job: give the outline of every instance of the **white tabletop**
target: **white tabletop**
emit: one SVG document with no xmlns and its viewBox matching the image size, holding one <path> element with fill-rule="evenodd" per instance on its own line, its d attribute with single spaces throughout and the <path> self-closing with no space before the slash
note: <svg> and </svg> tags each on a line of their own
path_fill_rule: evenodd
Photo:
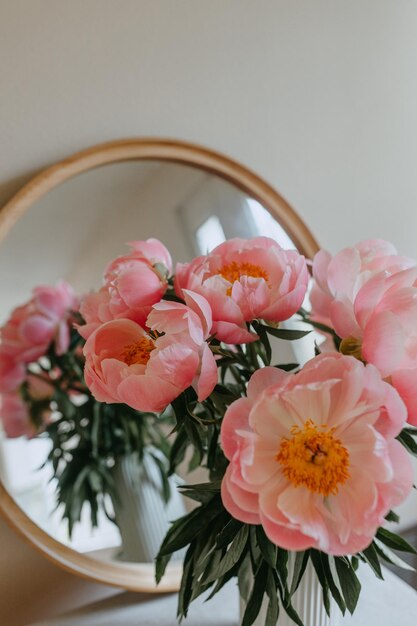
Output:
<svg viewBox="0 0 417 626">
<path fill-rule="evenodd" d="M 176 614 L 177 596 L 173 594 L 163 596 L 128 593 L 122 593 L 114 597 L 91 605 L 86 608 L 45 621 L 39 622 L 31 626 L 177 626 Z M 342 619 L 335 616 L 332 620 L 332 626 L 379 626 L 417 626 L 417 592 L 388 570 L 384 571 L 385 581 L 379 581 L 367 567 L 361 567 L 362 590 L 357 609 L 353 617 L 348 616 Z M 191 606 L 188 618 L 182 622 L 187 626 L 238 626 L 238 594 L 235 584 L 230 584 L 207 603 L 200 599 L 196 600 Z"/>
</svg>

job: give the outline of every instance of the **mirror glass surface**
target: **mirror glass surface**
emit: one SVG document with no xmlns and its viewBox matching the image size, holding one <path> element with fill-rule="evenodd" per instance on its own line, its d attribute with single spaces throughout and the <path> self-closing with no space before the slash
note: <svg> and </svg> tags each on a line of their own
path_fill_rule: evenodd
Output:
<svg viewBox="0 0 417 626">
<path fill-rule="evenodd" d="M 227 238 L 266 235 L 273 238 L 284 248 L 295 248 L 291 239 L 274 217 L 255 199 L 249 197 L 234 185 L 215 175 L 197 168 L 165 161 L 134 161 L 108 165 L 84 173 L 58 186 L 33 205 L 12 229 L 0 246 L 0 324 L 4 323 L 14 307 L 28 300 L 33 287 L 40 284 L 54 284 L 61 278 L 67 280 L 79 295 L 100 287 L 104 268 L 110 260 L 127 252 L 126 242 L 153 237 L 160 239 L 169 249 L 174 261 L 186 261 L 213 248 Z M 0 441 L 0 466 L 3 483 L 22 509 L 47 533 L 78 551 L 91 554 L 96 558 L 112 558 L 121 540 L 117 527 L 100 513 L 98 529 L 91 529 L 89 510 L 84 510 L 82 520 L 76 527 L 70 540 L 59 510 L 55 510 L 53 483 L 49 466 L 41 467 L 49 450 L 49 439 L 41 436 L 29 441 L 22 438 L 7 440 L 3 435 Z M 201 478 L 195 471 L 189 482 L 199 482 Z"/>
</svg>

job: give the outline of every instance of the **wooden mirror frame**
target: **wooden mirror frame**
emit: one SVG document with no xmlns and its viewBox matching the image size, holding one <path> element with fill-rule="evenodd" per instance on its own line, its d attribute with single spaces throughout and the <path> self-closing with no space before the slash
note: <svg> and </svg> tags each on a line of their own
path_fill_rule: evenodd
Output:
<svg viewBox="0 0 417 626">
<path fill-rule="evenodd" d="M 12 197 L 0 211 L 0 244 L 14 225 L 34 203 L 60 184 L 77 175 L 102 166 L 125 161 L 160 160 L 187 165 L 210 172 L 228 181 L 259 202 L 273 215 L 286 231 L 300 252 L 311 259 L 318 249 L 317 241 L 305 224 L 286 200 L 261 178 L 252 171 L 226 156 L 198 145 L 175 140 L 155 138 L 132 138 L 100 144 L 77 153 L 47 168 L 33 178 Z M 6 520 L 26 541 L 54 563 L 68 571 L 92 581 L 122 588 L 132 591 L 151 593 L 162 593 L 178 591 L 182 568 L 179 564 L 170 564 L 163 580 L 157 587 L 154 578 L 154 567 L 152 563 L 131 564 L 101 561 L 77 552 L 54 539 L 36 525 L 20 508 L 0 482 L 0 512 Z"/>
</svg>

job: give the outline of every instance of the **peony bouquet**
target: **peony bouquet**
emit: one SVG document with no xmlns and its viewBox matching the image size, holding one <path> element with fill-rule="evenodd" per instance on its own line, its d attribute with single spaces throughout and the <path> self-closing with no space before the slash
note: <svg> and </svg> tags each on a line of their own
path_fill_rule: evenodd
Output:
<svg viewBox="0 0 417 626">
<path fill-rule="evenodd" d="M 324 608 L 329 613 L 332 598 L 343 612 L 354 612 L 360 591 L 357 567 L 364 562 L 381 578 L 381 561 L 402 563 L 395 551 L 416 552 L 401 537 L 386 528 L 386 522 L 399 521 L 394 509 L 412 490 L 413 476 L 410 454 L 417 455 L 417 402 L 413 390 L 417 374 L 417 262 L 398 255 L 392 244 L 379 240 L 366 241 L 332 256 L 321 250 L 312 262 L 312 279 L 306 259 L 295 250 L 284 250 L 272 239 L 260 237 L 248 240 L 232 239 L 188 263 L 177 265 L 174 277 L 169 253 L 158 240 L 134 242 L 130 253 L 113 261 L 105 272 L 103 288 L 82 298 L 77 321 L 78 332 L 86 340 L 83 349 L 85 384 L 99 411 L 129 409 L 138 420 L 151 413 L 156 421 L 164 411 L 171 410 L 175 421 L 168 454 L 172 473 L 191 449 L 191 468 L 202 466 L 207 469 L 207 482 L 182 486 L 182 492 L 197 503 L 196 508 L 173 523 L 156 559 L 156 578 L 160 580 L 173 553 L 187 548 L 177 614 L 185 616 L 191 601 L 203 593 L 213 595 L 235 577 L 244 603 L 243 626 L 250 626 L 265 607 L 265 624 L 274 625 L 281 611 L 299 626 L 305 626 L 292 601 L 309 567 L 321 586 Z M 309 335 L 316 355 L 305 363 L 287 362 L 282 349 Z M 0 364 L 13 390 L 24 372 L 13 351 L 3 349 Z M 11 337 L 28 335 L 25 329 L 11 325 Z M 55 324 L 56 352 L 64 335 Z"/>
<path fill-rule="evenodd" d="M 80 302 L 67 282 L 60 281 L 56 287 L 40 286 L 35 288 L 29 301 L 15 309 L 6 323 L 0 329 L 0 415 L 4 433 L 9 438 L 25 436 L 29 439 L 38 436 L 50 438 L 51 446 L 47 461 L 56 480 L 56 504 L 60 506 L 63 518 L 67 521 L 70 536 L 76 523 L 80 521 L 83 509 L 88 505 L 92 526 L 98 526 L 98 514 L 100 509 L 120 526 L 117 514 L 123 505 L 118 490 L 116 469 L 121 459 L 131 456 L 130 471 L 133 477 L 142 475 L 140 469 L 145 462 L 145 476 L 150 476 L 165 503 L 170 498 L 172 485 L 168 479 L 169 444 L 165 432 L 174 425 L 168 412 L 158 416 L 118 404 L 105 404 L 96 400 L 86 384 L 84 375 L 85 359 L 83 353 L 84 339 L 77 330 L 84 322 L 79 312 Z M 124 548 L 123 558 L 129 554 Z M 88 328 L 83 325 L 83 335 Z"/>
</svg>

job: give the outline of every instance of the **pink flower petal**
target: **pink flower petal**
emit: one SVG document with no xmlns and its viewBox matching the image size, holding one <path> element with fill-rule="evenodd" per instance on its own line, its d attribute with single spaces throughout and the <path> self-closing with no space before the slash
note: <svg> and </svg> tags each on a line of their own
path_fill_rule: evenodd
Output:
<svg viewBox="0 0 417 626">
<path fill-rule="evenodd" d="M 144 263 L 136 262 L 127 269 L 121 272 L 117 280 L 117 289 L 126 305 L 131 308 L 136 308 L 148 305 L 151 305 L 160 300 L 163 294 L 163 290 L 160 278 L 153 269 Z"/>
<path fill-rule="evenodd" d="M 410 424 L 417 426 L 417 396 L 416 392 L 417 376 L 417 366 L 416 368 L 407 370 L 400 370 L 394 371 L 391 377 L 392 383 L 406 406 L 408 414 L 408 420 Z M 403 412 L 401 417 L 405 417 Z"/>
<path fill-rule="evenodd" d="M 221 443 L 225 456 L 230 460 L 231 460 L 237 448 L 239 438 L 236 434 L 236 431 L 249 430 L 249 424 L 248 420 L 251 407 L 251 402 L 246 398 L 240 398 L 231 404 L 224 417 L 221 430 Z"/>
<path fill-rule="evenodd" d="M 247 391 L 247 397 L 253 401 L 257 399 L 265 389 L 273 385 L 277 385 L 285 381 L 291 375 L 283 370 L 273 367 L 265 367 L 254 372 L 248 384 Z"/>
<path fill-rule="evenodd" d="M 354 248 L 346 248 L 337 254 L 331 261 L 328 266 L 328 283 L 330 290 L 335 297 L 340 298 L 347 298 L 352 300 L 354 295 L 354 289 L 357 277 L 361 269 L 361 260 L 358 251 Z"/>
<path fill-rule="evenodd" d="M 399 366 L 404 356 L 405 337 L 401 326 L 395 316 L 388 311 L 373 315 L 365 328 L 362 346 L 362 353 L 365 360 L 375 365 L 379 370 L 382 376 L 386 377 L 392 374 Z"/>
<path fill-rule="evenodd" d="M 245 491 L 240 488 L 230 480 L 230 471 L 228 467 L 221 486 L 221 495 L 223 504 L 228 512 L 236 519 L 249 524 L 259 524 L 260 522 L 257 510 L 258 496 L 254 494 Z"/>
<path fill-rule="evenodd" d="M 209 396 L 218 382 L 218 373 L 216 361 L 207 343 L 205 345 L 202 352 L 200 373 L 196 382 L 196 389 L 199 402 L 201 402 Z"/>
</svg>

